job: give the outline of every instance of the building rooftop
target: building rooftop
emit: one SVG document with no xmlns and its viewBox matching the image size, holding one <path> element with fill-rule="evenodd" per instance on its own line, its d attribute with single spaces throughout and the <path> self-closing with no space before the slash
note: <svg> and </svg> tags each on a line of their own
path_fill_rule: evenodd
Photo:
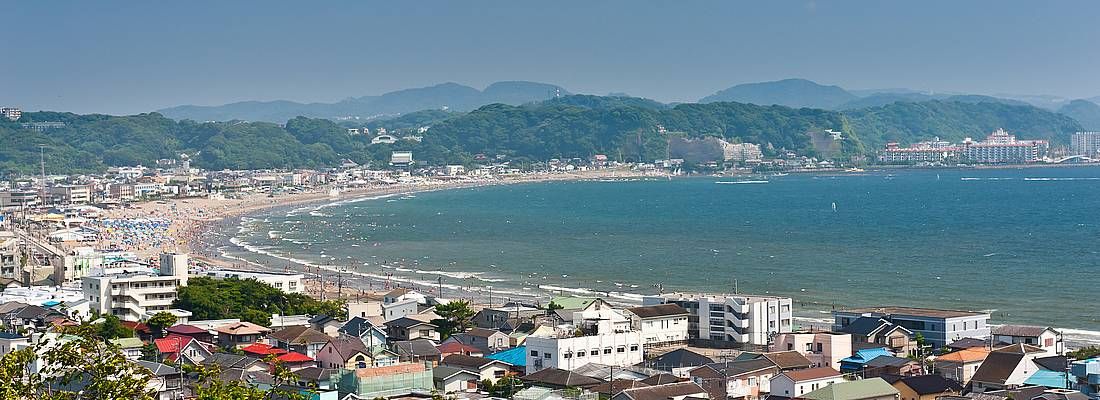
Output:
<svg viewBox="0 0 1100 400">
<path fill-rule="evenodd" d="M 896 315 L 913 316 L 931 318 L 952 318 L 978 316 L 984 316 L 988 317 L 990 313 L 955 310 L 924 308 L 893 306 L 884 306 L 880 307 L 872 307 L 851 309 L 843 312 L 863 314 L 866 313 L 886 315 Z"/>
<path fill-rule="evenodd" d="M 812 400 L 852 400 L 876 398 L 897 395 L 898 391 L 892 386 L 884 380 L 880 378 L 862 379 L 861 380 L 835 383 L 802 395 L 801 398 Z"/>
</svg>

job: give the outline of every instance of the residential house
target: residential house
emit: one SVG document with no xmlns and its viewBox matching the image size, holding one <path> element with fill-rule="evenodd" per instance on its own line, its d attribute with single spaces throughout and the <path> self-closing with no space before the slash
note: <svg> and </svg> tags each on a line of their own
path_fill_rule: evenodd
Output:
<svg viewBox="0 0 1100 400">
<path fill-rule="evenodd" d="M 332 390 L 336 388 L 333 378 L 337 370 L 335 369 L 316 367 L 305 368 L 295 371 L 298 381 L 295 385 L 303 387 L 315 387 L 319 390 Z"/>
<path fill-rule="evenodd" d="M 791 332 L 776 335 L 770 351 L 796 351 L 808 359 L 813 367 L 829 367 L 839 371 L 841 359 L 852 356 L 853 352 L 851 335 L 847 333 L 827 332 Z"/>
<path fill-rule="evenodd" d="M 146 344 L 136 337 L 130 337 L 128 338 L 121 338 L 111 339 L 110 342 L 118 347 L 122 351 L 126 358 L 132 361 L 140 359 L 143 355 L 143 347 Z"/>
<path fill-rule="evenodd" d="M 1017 325 L 1003 325 L 992 329 L 992 338 L 995 343 L 1016 344 L 1026 344 L 1035 346 L 1044 349 L 1053 355 L 1058 354 L 1064 354 L 1065 351 L 1063 338 L 1061 332 L 1049 327 Z"/>
<path fill-rule="evenodd" d="M 1075 383 L 1077 388 L 1083 393 L 1095 398 L 1100 398 L 1100 357 L 1090 359 L 1073 361 L 1070 366 L 1070 374 Z"/>
<path fill-rule="evenodd" d="M 269 356 L 277 356 L 289 353 L 289 351 L 285 349 L 275 347 L 265 343 L 258 343 L 258 342 L 247 346 L 239 348 L 245 355 L 247 355 L 259 358 L 265 358 Z"/>
<path fill-rule="evenodd" d="M 754 359 L 766 359 L 775 364 L 780 371 L 784 371 L 811 368 L 812 364 L 808 359 L 799 353 L 794 351 L 781 351 L 777 352 L 762 353 L 748 352 L 743 352 L 733 359 L 736 361 Z"/>
<path fill-rule="evenodd" d="M 1024 385 L 1026 380 L 1041 368 L 1033 360 L 1048 354 L 1046 350 L 1026 344 L 1016 344 L 992 350 L 975 372 L 970 381 L 973 391 L 978 393 L 1006 389 L 1015 389 Z"/>
<path fill-rule="evenodd" d="M 459 354 L 471 356 L 476 356 L 480 357 L 485 355 L 484 351 L 478 348 L 464 344 L 458 341 L 445 341 L 445 342 L 436 347 L 439 351 L 442 357 L 445 357 L 452 354 Z"/>
<path fill-rule="evenodd" d="M 897 376 L 911 376 L 924 374 L 923 368 L 920 362 L 907 358 L 885 355 L 874 358 L 867 362 L 861 372 L 863 378 L 877 377 L 886 375 Z"/>
<path fill-rule="evenodd" d="M 935 348 L 943 347 L 952 342 L 967 337 L 986 337 L 990 335 L 990 330 L 987 323 L 990 318 L 990 313 L 952 310 L 931 309 L 921 308 L 888 306 L 884 307 L 863 308 L 844 311 L 834 311 L 834 331 L 841 331 L 858 319 L 866 317 L 880 318 L 902 327 L 915 334 L 919 333 Z"/>
<path fill-rule="evenodd" d="M 465 332 L 452 335 L 442 343 L 457 342 L 479 349 L 483 353 L 493 353 L 508 348 L 510 343 L 508 335 L 500 331 L 482 328 L 472 328 Z"/>
<path fill-rule="evenodd" d="M 338 331 L 339 334 L 344 334 L 362 338 L 367 347 L 384 346 L 387 342 L 386 332 L 383 325 L 376 325 L 365 318 L 357 316 L 352 318 L 341 327 Z"/>
<path fill-rule="evenodd" d="M 154 398 L 158 400 L 173 400 L 183 398 L 184 391 L 183 386 L 183 373 L 181 369 L 167 365 L 159 363 L 141 360 L 137 360 L 136 363 L 150 372 L 150 378 L 147 384 L 147 388 L 156 393 Z"/>
<path fill-rule="evenodd" d="M 333 338 L 329 341 L 317 352 L 316 359 L 319 365 L 323 368 L 337 369 L 342 368 L 351 369 L 393 365 L 398 364 L 398 356 L 394 353 L 379 347 L 369 348 L 361 338 L 348 335 L 340 335 L 339 337 Z"/>
<path fill-rule="evenodd" d="M 687 310 L 677 304 L 659 304 L 654 305 L 630 308 L 626 310 L 626 314 L 631 324 L 631 330 L 640 330 L 645 346 L 650 347 L 687 343 L 688 337 L 688 318 L 690 314 Z"/>
<path fill-rule="evenodd" d="M 471 371 L 460 367 L 444 366 L 437 366 L 432 369 L 434 386 L 437 391 L 444 393 L 472 392 L 478 390 L 479 380 L 479 376 L 476 371 Z"/>
<path fill-rule="evenodd" d="M 880 377 L 860 380 L 834 383 L 806 394 L 799 396 L 800 399 L 813 400 L 900 400 L 899 391 Z"/>
<path fill-rule="evenodd" d="M 982 364 L 990 352 L 987 348 L 975 347 L 956 351 L 938 356 L 933 360 L 933 367 L 935 371 L 946 378 L 965 384 L 969 382 L 974 374 Z"/>
<path fill-rule="evenodd" d="M 240 370 L 249 373 L 264 372 L 270 370 L 270 366 L 261 359 L 255 357 L 225 353 L 214 353 L 201 362 L 201 365 L 208 366 L 216 366 L 224 371 L 233 370 Z"/>
<path fill-rule="evenodd" d="M 942 396 L 949 396 L 961 394 L 963 388 L 958 382 L 945 378 L 940 375 L 919 375 L 917 376 L 900 377 L 895 379 L 891 383 L 893 387 L 899 391 L 900 400 L 935 400 Z"/>
<path fill-rule="evenodd" d="M 896 354 L 903 354 L 907 355 L 915 352 L 916 345 L 913 336 L 913 332 L 901 326 L 879 317 L 858 317 L 840 331 L 850 334 L 854 344 L 867 343 L 884 346 Z"/>
<path fill-rule="evenodd" d="M 508 303 L 501 307 L 485 308 L 478 311 L 471 319 L 471 321 L 475 327 L 511 332 L 515 330 L 520 326 L 529 322 L 538 317 L 545 315 L 546 311 L 538 308 L 516 303 Z"/>
<path fill-rule="evenodd" d="M 502 361 L 481 357 L 477 357 L 458 354 L 453 354 L 443 358 L 440 365 L 463 368 L 478 373 L 480 381 L 488 380 L 495 383 L 509 373 L 512 366 Z"/>
<path fill-rule="evenodd" d="M 737 361 L 713 363 L 691 370 L 689 374 L 693 382 L 698 384 L 714 399 L 733 399 L 756 400 L 770 391 L 770 381 L 772 377 L 780 372 L 779 367 L 769 359 L 762 357 Z"/>
<path fill-rule="evenodd" d="M 620 393 L 625 390 L 640 388 L 651 386 L 638 380 L 626 379 L 614 379 L 602 383 L 591 388 L 590 391 L 598 394 L 602 398 L 610 398 L 615 395 Z"/>
<path fill-rule="evenodd" d="M 178 324 L 165 328 L 166 334 L 172 334 L 191 337 L 202 342 L 209 343 L 215 343 L 215 336 L 209 330 L 187 324 Z"/>
<path fill-rule="evenodd" d="M 169 361 L 176 364 L 187 363 L 193 365 L 203 364 L 213 353 L 204 344 L 190 337 L 170 334 L 166 337 L 154 340 L 154 344 L 158 352 L 158 359 L 161 361 Z"/>
<path fill-rule="evenodd" d="M 527 356 L 526 346 L 518 346 L 496 353 L 485 356 L 487 358 L 502 361 L 512 366 L 512 372 L 516 373 L 517 375 L 525 373 Z"/>
<path fill-rule="evenodd" d="M 830 367 L 819 367 L 797 370 L 783 372 L 775 376 L 770 379 L 770 395 L 774 397 L 797 398 L 803 395 L 832 384 L 846 381 L 843 377 L 837 370 Z"/>
<path fill-rule="evenodd" d="M 440 339 L 440 334 L 437 330 L 437 326 L 430 323 L 407 317 L 402 317 L 397 319 L 386 322 L 387 336 L 390 340 L 397 341 L 405 341 L 417 339 L 427 339 L 437 343 Z"/>
<path fill-rule="evenodd" d="M 352 399 L 371 399 L 419 392 L 428 393 L 435 389 L 431 364 L 421 363 L 401 363 L 392 366 L 378 367 L 350 370 L 338 370 L 335 378 L 340 392 L 353 394 Z"/>
<path fill-rule="evenodd" d="M 278 356 L 277 355 L 276 360 L 291 371 L 295 371 L 309 367 L 314 367 L 318 365 L 315 359 L 304 354 L 299 353 L 295 351 L 290 351 L 286 353 Z"/>
<path fill-rule="evenodd" d="M 640 331 L 623 330 L 629 328 L 629 323 L 619 314 L 622 319 L 613 318 L 605 309 L 573 313 L 581 325 L 576 326 L 566 325 L 549 336 L 529 336 L 525 342 L 528 353 L 526 364 L 527 374 L 546 368 L 556 368 L 571 370 L 589 363 L 595 363 L 623 367 L 635 365 L 643 361 L 643 352 Z M 607 314 L 608 317 L 581 318 L 584 313 Z"/>
<path fill-rule="evenodd" d="M 641 380 L 651 375 L 651 373 L 645 369 L 631 366 L 615 366 L 593 363 L 589 363 L 572 370 L 574 372 L 604 381 L 608 381 L 622 379 Z"/>
<path fill-rule="evenodd" d="M 393 351 L 399 356 L 399 362 L 405 363 L 412 362 L 427 362 L 433 364 L 437 364 L 441 359 L 441 353 L 432 341 L 427 339 L 417 339 L 409 341 L 403 341 L 395 342 L 393 346 Z"/>
<path fill-rule="evenodd" d="M 651 376 L 641 380 L 641 382 L 645 383 L 651 386 L 655 386 L 686 381 L 689 379 L 683 379 L 667 373 L 660 373 Z"/>
<path fill-rule="evenodd" d="M 345 323 L 327 315 L 317 315 L 312 317 L 307 321 L 310 327 L 325 334 L 333 337 L 337 336 L 339 330 Z"/>
<path fill-rule="evenodd" d="M 894 356 L 884 347 L 879 347 L 875 348 L 871 348 L 858 350 L 850 357 L 841 360 L 840 372 L 846 373 L 861 372 L 869 361 L 881 356 Z"/>
<path fill-rule="evenodd" d="M 1065 356 L 1055 355 L 1053 356 L 1043 356 L 1037 357 L 1033 360 L 1039 369 L 1025 380 L 1024 384 L 1045 387 L 1051 389 L 1069 389 L 1074 387 L 1071 384 L 1070 366 L 1069 359 Z"/>
<path fill-rule="evenodd" d="M 0 357 L 14 351 L 29 346 L 30 338 L 19 334 L 7 332 L 0 332 Z"/>
<path fill-rule="evenodd" d="M 700 385 L 690 382 L 681 382 L 669 384 L 637 388 L 631 389 L 627 389 L 613 396 L 611 400 L 674 400 L 697 399 L 704 399 L 708 398 L 708 393 Z"/>
<path fill-rule="evenodd" d="M 956 340 L 948 344 L 947 347 L 949 351 L 953 351 L 974 348 L 981 348 L 990 349 L 994 347 L 999 347 L 1004 345 L 994 346 L 990 338 L 973 338 L 967 337 Z"/>
<path fill-rule="evenodd" d="M 215 327 L 214 330 L 217 334 L 218 341 L 218 345 L 225 348 L 243 347 L 262 340 L 271 330 L 267 328 L 250 322 L 242 321 L 240 322 L 230 323 Z"/>
<path fill-rule="evenodd" d="M 292 352 L 296 352 L 304 354 L 312 358 L 316 356 L 317 352 L 329 342 L 333 337 L 307 326 L 291 326 L 268 334 L 268 338 L 272 341 L 275 346 Z"/>
<path fill-rule="evenodd" d="M 675 376 L 681 378 L 689 378 L 689 371 L 697 367 L 716 362 L 713 359 L 691 351 L 687 349 L 681 348 L 657 356 L 644 362 L 642 365 L 649 368 L 670 373 Z"/>
</svg>

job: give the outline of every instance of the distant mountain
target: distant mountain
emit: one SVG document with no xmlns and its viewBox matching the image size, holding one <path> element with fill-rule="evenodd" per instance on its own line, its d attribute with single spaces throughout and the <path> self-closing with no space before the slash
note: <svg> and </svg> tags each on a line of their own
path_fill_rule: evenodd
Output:
<svg viewBox="0 0 1100 400">
<path fill-rule="evenodd" d="M 347 99 L 334 103 L 300 103 L 289 101 L 246 101 L 217 106 L 201 106 L 187 105 L 163 109 L 158 112 L 170 118 L 179 120 L 212 121 L 247 120 L 281 123 L 298 116 L 333 119 L 357 118 L 370 119 L 382 116 L 391 116 L 429 109 L 446 109 L 452 111 L 469 111 L 487 104 L 500 103 L 515 105 L 544 100 L 570 93 L 559 86 L 541 83 L 521 81 L 496 82 L 481 90 L 455 83 L 447 83 L 421 88 L 406 89 L 375 96 L 367 96 Z"/>
<path fill-rule="evenodd" d="M 1069 103 L 1071 99 L 1059 96 L 1047 95 L 1008 94 L 1006 93 L 998 93 L 993 95 L 994 96 L 1000 98 L 1016 100 L 1022 102 L 1041 108 L 1054 111 Z"/>
<path fill-rule="evenodd" d="M 803 79 L 786 79 L 778 81 L 744 84 L 734 86 L 701 99 L 699 103 L 726 102 L 737 102 L 761 105 L 781 105 L 796 108 L 806 107 L 811 108 L 834 109 L 859 97 L 837 86 L 827 86 Z"/>
<path fill-rule="evenodd" d="M 1030 103 L 1018 100 L 982 95 L 955 95 L 947 97 L 943 100 L 951 102 L 972 103 L 972 104 L 983 103 L 994 103 L 1010 105 L 1025 106 L 1030 106 Z"/>
<path fill-rule="evenodd" d="M 1100 105 L 1091 101 L 1081 100 L 1073 100 L 1059 109 L 1058 112 L 1074 119 L 1080 123 L 1084 129 L 1093 130 L 1100 130 Z"/>
<path fill-rule="evenodd" d="M 654 110 L 659 110 L 671 108 L 671 106 L 649 99 L 625 96 L 606 96 L 584 95 L 570 95 L 555 98 L 542 102 L 545 104 L 560 104 L 577 106 L 595 109 L 607 109 L 617 107 L 636 107 Z"/>
<path fill-rule="evenodd" d="M 848 102 L 836 108 L 842 110 L 856 109 L 881 106 L 898 102 L 918 102 L 945 99 L 948 95 L 931 95 L 913 92 L 903 93 L 875 93 Z"/>
</svg>

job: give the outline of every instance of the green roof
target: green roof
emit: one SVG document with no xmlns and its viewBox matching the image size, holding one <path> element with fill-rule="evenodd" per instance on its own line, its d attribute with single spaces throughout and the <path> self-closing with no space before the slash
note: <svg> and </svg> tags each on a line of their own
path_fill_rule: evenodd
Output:
<svg viewBox="0 0 1100 400">
<path fill-rule="evenodd" d="M 112 339 L 109 341 L 115 344 L 124 349 L 136 348 L 140 348 L 144 346 L 144 343 L 140 339 L 133 337 L 126 338 L 120 338 Z"/>
<path fill-rule="evenodd" d="M 550 301 L 566 310 L 570 310 L 583 309 L 598 299 L 595 298 L 574 297 L 554 297 Z"/>
<path fill-rule="evenodd" d="M 881 378 L 873 378 L 854 381 L 835 383 L 800 396 L 802 398 L 812 400 L 858 400 L 897 395 L 899 392 L 891 385 Z"/>
</svg>

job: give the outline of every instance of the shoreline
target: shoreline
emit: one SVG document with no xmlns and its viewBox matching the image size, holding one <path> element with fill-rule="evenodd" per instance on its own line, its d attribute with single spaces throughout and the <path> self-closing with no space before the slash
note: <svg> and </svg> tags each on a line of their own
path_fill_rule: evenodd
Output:
<svg viewBox="0 0 1100 400">
<path fill-rule="evenodd" d="M 632 171 L 590 171 L 586 173 L 529 175 L 496 180 L 420 185 L 412 184 L 372 187 L 350 190 L 335 198 L 319 193 L 306 193 L 279 198 L 249 199 L 238 201 L 218 218 L 203 221 L 195 230 L 188 247 L 196 260 L 216 267 L 278 272 L 290 270 L 306 275 L 309 294 L 314 297 L 334 298 L 340 295 L 349 298 L 372 295 L 396 287 L 413 287 L 426 292 L 436 292 L 433 271 L 406 270 L 404 265 L 389 269 L 413 277 L 389 277 L 375 273 L 366 273 L 358 269 L 349 271 L 347 267 L 332 267 L 294 260 L 295 254 L 287 254 L 283 257 L 257 252 L 229 241 L 237 232 L 243 220 L 281 209 L 289 211 L 306 207 L 319 208 L 359 201 L 441 190 L 461 189 L 522 183 L 537 183 L 559 181 L 579 181 L 596 179 L 665 178 L 664 174 L 649 174 Z M 609 296 L 611 292 L 578 288 L 541 287 L 528 293 L 507 290 L 502 287 L 491 289 L 495 305 L 505 297 L 517 300 L 546 298 L 547 293 L 563 294 Z M 1100 333 L 1079 329 L 1065 329 L 1068 343 L 1081 346 L 1100 343 Z M 486 298 L 484 287 L 464 287 L 447 284 L 444 289 L 449 298 L 455 292 L 482 304 Z M 800 325 L 821 327 L 820 317 L 800 315 L 796 317 Z M 257 257 L 237 257 L 217 250 L 228 245 Z M 336 276 L 341 276 L 344 283 L 341 293 L 337 292 Z M 317 277 L 325 275 L 323 296 Z M 629 299 L 618 296 L 620 302 Z M 491 284 L 479 281 L 479 285 Z M 383 283 L 393 284 L 387 287 Z M 264 262 L 269 257 L 272 261 Z M 426 274 L 418 277 L 417 273 Z"/>
</svg>

